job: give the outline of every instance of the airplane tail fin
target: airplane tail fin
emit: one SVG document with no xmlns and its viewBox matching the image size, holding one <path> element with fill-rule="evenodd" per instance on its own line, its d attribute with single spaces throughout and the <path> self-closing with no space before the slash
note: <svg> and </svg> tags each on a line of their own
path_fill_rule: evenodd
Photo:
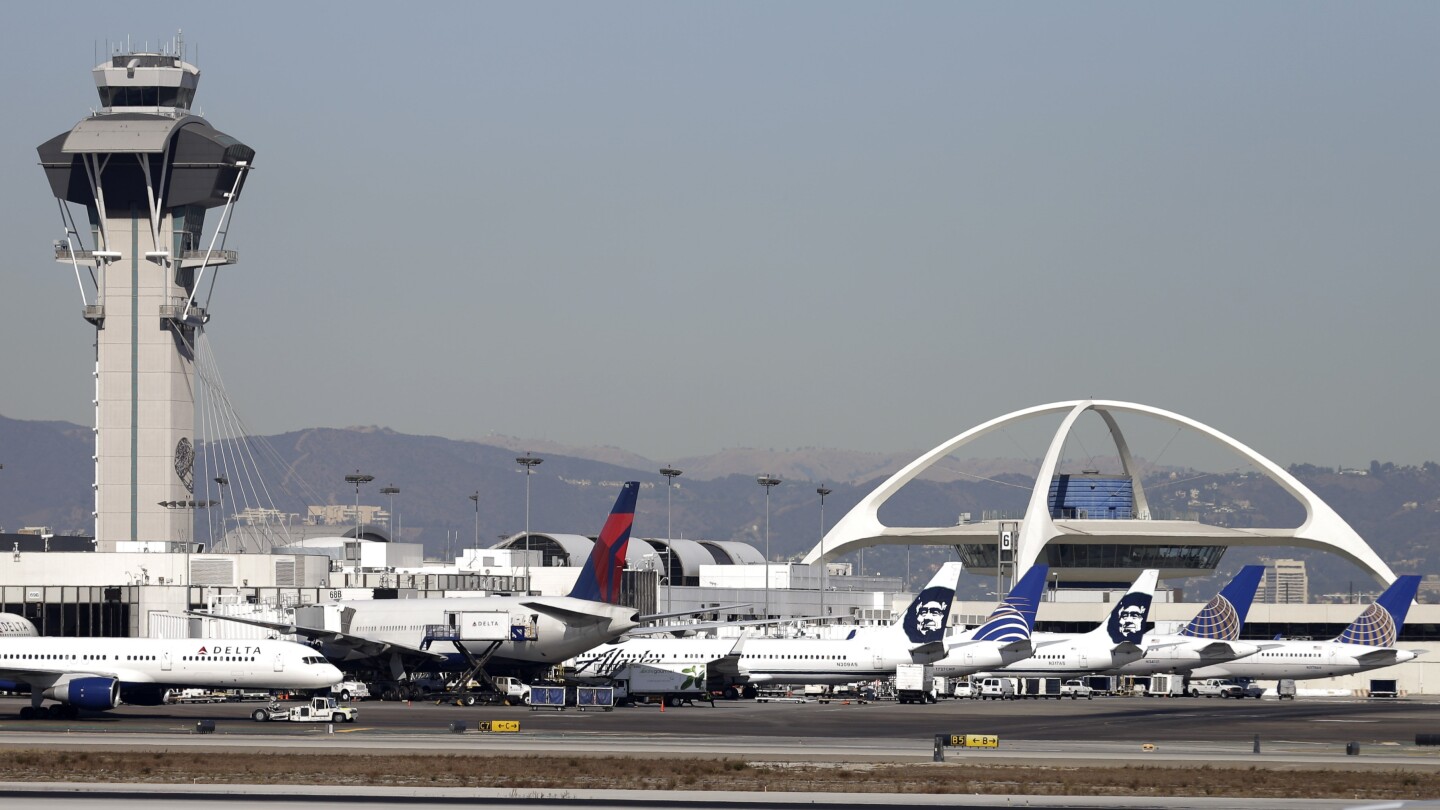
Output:
<svg viewBox="0 0 1440 810">
<path fill-rule="evenodd" d="M 1178 635 L 1187 637 L 1227 641 L 1238 640 L 1264 569 L 1263 565 L 1249 565 L 1244 567 L 1220 592 L 1205 605 Z"/>
<path fill-rule="evenodd" d="M 945 562 L 924 589 L 922 589 L 903 614 L 892 626 L 893 630 L 900 632 L 913 644 L 925 644 L 942 640 L 954 600 L 955 593 L 963 566 L 959 561 Z"/>
<path fill-rule="evenodd" d="M 973 641 L 1024 641 L 1030 639 L 1033 631 L 1038 606 L 1049 572 L 1048 565 L 1035 565 L 1030 568 L 1012 588 L 1000 605 L 991 613 L 987 620 L 973 632 Z"/>
<path fill-rule="evenodd" d="M 1142 640 L 1153 599 L 1153 593 L 1158 580 L 1158 569 L 1144 569 L 1130 588 L 1115 605 L 1105 623 L 1091 632 L 1096 635 L 1105 634 L 1114 644 L 1138 643 Z"/>
<path fill-rule="evenodd" d="M 1393 646 L 1397 640 L 1410 606 L 1415 598 L 1421 578 L 1417 575 L 1401 576 L 1334 640 L 1338 643 L 1383 647 Z"/>
<path fill-rule="evenodd" d="M 574 587 L 568 595 L 575 598 L 618 604 L 620 599 L 620 588 L 630 534 L 633 523 L 639 483 L 631 481 L 624 484 Z"/>
</svg>

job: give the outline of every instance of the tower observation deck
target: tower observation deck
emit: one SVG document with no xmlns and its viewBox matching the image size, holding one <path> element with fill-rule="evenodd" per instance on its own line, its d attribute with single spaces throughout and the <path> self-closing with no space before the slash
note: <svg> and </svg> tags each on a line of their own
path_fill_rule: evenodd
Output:
<svg viewBox="0 0 1440 810">
<path fill-rule="evenodd" d="M 191 111 L 201 71 L 184 60 L 184 44 L 179 39 L 159 52 L 118 52 L 92 70 L 101 106 L 75 126 L 38 146 L 40 162 L 60 209 L 65 238 L 54 243 L 56 261 L 74 270 L 85 318 L 95 328 L 95 531 L 101 549 L 125 540 L 172 540 L 190 538 L 194 501 L 195 339 L 210 317 L 208 309 L 217 270 L 238 260 L 224 245 L 230 216 L 253 162 L 254 151 Z M 222 209 L 208 238 L 202 236 L 208 210 Z M 77 227 L 74 210 L 84 211 L 83 225 Z"/>
</svg>

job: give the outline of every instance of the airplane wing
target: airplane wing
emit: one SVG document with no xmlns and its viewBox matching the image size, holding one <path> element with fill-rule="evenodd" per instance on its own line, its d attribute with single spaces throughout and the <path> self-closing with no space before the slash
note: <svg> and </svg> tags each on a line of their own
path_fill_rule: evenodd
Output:
<svg viewBox="0 0 1440 810">
<path fill-rule="evenodd" d="M 1112 647 L 1112 652 L 1116 654 L 1143 654 L 1143 649 L 1133 642 L 1127 641 L 1122 641 Z"/>
<path fill-rule="evenodd" d="M 77 676 L 84 677 L 88 676 L 109 678 L 119 680 L 119 674 L 112 671 L 89 670 L 81 671 L 67 670 L 37 667 L 23 667 L 8 666 L 0 668 L 0 679 L 26 683 L 33 687 L 47 688 L 51 686 L 63 676 Z"/>
<path fill-rule="evenodd" d="M 1363 653 L 1357 654 L 1354 657 L 1359 664 L 1367 666 L 1371 666 L 1384 663 L 1388 661 L 1393 662 L 1396 660 L 1399 650 L 1395 648 L 1382 648 Z"/>
<path fill-rule="evenodd" d="M 931 663 L 945 657 L 947 652 L 943 639 L 910 647 L 909 651 L 912 661 L 916 663 Z"/>
<path fill-rule="evenodd" d="M 448 658 L 442 654 L 390 642 L 380 641 L 357 635 L 318 628 L 312 628 L 290 623 L 270 622 L 256 619 L 188 611 L 188 614 L 207 618 L 220 619 L 270 629 L 285 635 L 295 635 L 343 648 L 362 657 L 377 657 L 392 655 L 418 659 L 424 662 L 444 662 Z"/>
<path fill-rule="evenodd" d="M 675 617 L 697 615 L 695 614 L 718 612 L 740 608 L 749 607 L 751 603 L 742 603 L 740 604 L 724 605 L 711 608 L 644 615 L 638 619 L 643 622 Z"/>
<path fill-rule="evenodd" d="M 572 626 L 583 623 L 610 622 L 610 617 L 564 607 L 542 602 L 527 601 L 521 603 L 522 606 L 539 613 L 549 616 Z"/>
</svg>

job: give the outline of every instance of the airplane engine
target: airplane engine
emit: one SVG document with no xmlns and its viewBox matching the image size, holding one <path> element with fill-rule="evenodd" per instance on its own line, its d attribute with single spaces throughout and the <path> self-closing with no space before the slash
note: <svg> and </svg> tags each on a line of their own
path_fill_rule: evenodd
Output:
<svg viewBox="0 0 1440 810">
<path fill-rule="evenodd" d="M 119 704 L 119 682 L 111 678 L 88 676 L 67 676 L 43 692 L 45 697 L 88 710 L 108 710 Z"/>
<path fill-rule="evenodd" d="M 119 694 L 120 700 L 127 704 L 143 706 L 156 706 L 164 704 L 166 695 L 169 690 L 166 686 L 151 684 L 127 684 L 120 687 Z"/>
</svg>

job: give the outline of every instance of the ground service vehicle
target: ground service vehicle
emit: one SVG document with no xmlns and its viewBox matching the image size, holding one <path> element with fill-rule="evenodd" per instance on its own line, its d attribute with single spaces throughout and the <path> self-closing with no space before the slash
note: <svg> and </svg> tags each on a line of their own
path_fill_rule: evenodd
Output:
<svg viewBox="0 0 1440 810">
<path fill-rule="evenodd" d="M 925 664 L 901 664 L 897 666 L 895 682 L 897 703 L 936 703 L 934 684 L 933 667 Z"/>
<path fill-rule="evenodd" d="M 334 697 L 315 697 L 308 704 L 292 707 L 286 707 L 277 702 L 273 702 L 266 707 L 252 712 L 252 719 L 259 722 L 272 721 L 307 722 L 354 722 L 358 716 L 358 709 L 351 707 L 341 707 Z"/>
<path fill-rule="evenodd" d="M 346 680 L 331 688 L 331 694 L 339 698 L 342 702 L 346 702 L 362 700 L 371 696 L 370 691 L 366 683 L 356 680 Z"/>
<path fill-rule="evenodd" d="M 1061 689 L 1061 679 L 1053 677 L 1026 677 L 1019 679 L 1020 695 L 1026 698 L 1051 698 L 1058 699 L 1062 698 Z"/>
<path fill-rule="evenodd" d="M 1184 696 L 1185 692 L 1185 676 L 1177 674 L 1160 673 L 1150 676 L 1149 686 L 1145 693 L 1149 696 L 1162 696 L 1167 697 Z"/>
<path fill-rule="evenodd" d="M 631 704 L 638 702 L 659 702 L 666 706 L 674 707 L 700 700 L 711 700 L 707 685 L 707 668 L 706 664 L 674 665 L 639 664 L 631 662 L 621 666 L 612 678 L 615 689 L 615 702 Z"/>
<path fill-rule="evenodd" d="M 1068 697 L 1072 699 L 1077 699 L 1081 697 L 1088 699 L 1093 699 L 1093 689 L 1082 680 L 1078 679 L 1064 681 L 1060 688 L 1060 693 L 1062 697 Z"/>
<path fill-rule="evenodd" d="M 1017 679 L 1012 677 L 993 677 L 983 679 L 980 684 L 980 690 L 979 694 L 982 699 L 1014 699 L 1017 694 Z"/>
</svg>

